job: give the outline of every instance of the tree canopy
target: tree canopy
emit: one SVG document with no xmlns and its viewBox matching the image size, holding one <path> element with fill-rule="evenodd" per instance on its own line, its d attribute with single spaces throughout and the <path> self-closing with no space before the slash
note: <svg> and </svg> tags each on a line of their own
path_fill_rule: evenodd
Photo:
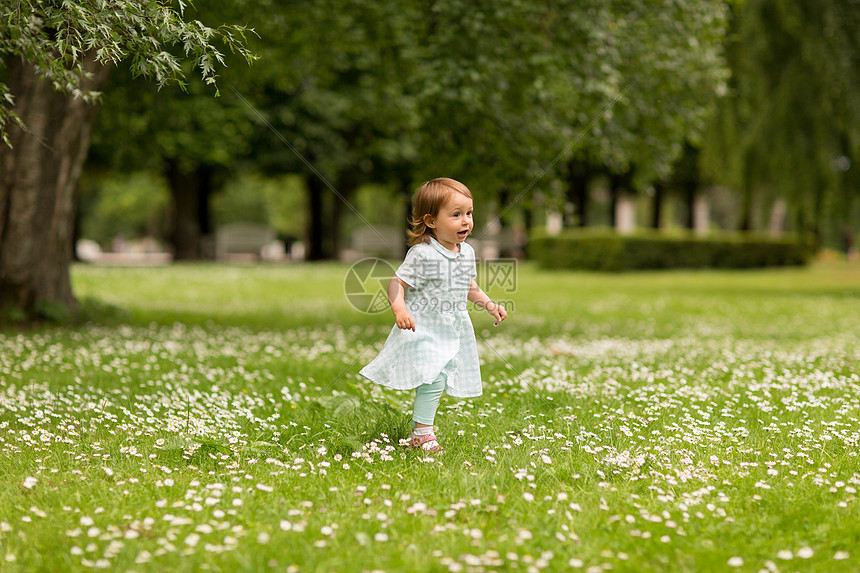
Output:
<svg viewBox="0 0 860 573">
<path fill-rule="evenodd" d="M 390 184 L 405 195 L 421 180 L 444 174 L 467 180 L 482 203 L 516 197 L 539 177 L 544 188 L 552 188 L 560 172 L 548 169 L 562 152 L 589 156 L 603 168 L 625 172 L 634 164 L 643 183 L 667 171 L 687 140 L 697 139 L 726 73 L 720 51 L 725 25 L 725 4 L 716 0 L 691 0 L 682 3 L 567 1 L 545 4 L 516 0 L 501 0 L 485 7 L 463 0 L 444 2 L 350 2 L 327 0 L 276 5 L 268 0 L 224 3 L 199 11 L 218 20 L 247 22 L 260 34 L 249 42 L 261 59 L 250 72 L 232 67 L 227 77 L 241 100 L 229 95 L 217 103 L 197 106 L 182 94 L 164 96 L 186 100 L 175 114 L 206 113 L 211 105 L 243 107 L 257 129 L 227 139 L 204 129 L 188 129 L 178 135 L 157 106 L 133 105 L 139 89 L 118 87 L 123 95 L 109 102 L 109 114 L 132 127 L 148 125 L 155 131 L 148 141 L 184 139 L 190 146 L 216 150 L 230 140 L 232 153 L 251 168 L 272 174 L 304 172 L 309 189 L 312 243 L 337 234 L 338 214 L 345 206 L 320 180 L 320 176 L 346 200 L 359 185 L 371 182 Z M 624 93 L 612 110 L 602 116 L 605 107 Z M 234 121 L 214 121 L 224 129 Z M 189 148 L 187 159 L 201 156 Z M 122 146 L 105 145 L 112 154 Z M 326 253 L 312 247 L 315 257 Z M 120 123 L 115 132 L 127 133 Z"/>
<path fill-rule="evenodd" d="M 133 0 L 85 2 L 65 1 L 61 3 L 36 0 L 6 0 L 0 24 L 0 63 L 5 64 L 9 58 L 19 57 L 26 61 L 56 89 L 94 102 L 100 94 L 96 91 L 82 87 L 82 80 L 90 73 L 83 65 L 88 54 L 100 65 L 115 65 L 127 59 L 132 73 L 153 78 L 159 87 L 172 82 L 184 84 L 186 77 L 182 65 L 184 61 L 191 61 L 207 84 L 216 85 L 217 67 L 224 64 L 224 55 L 217 43 L 250 59 L 252 55 L 244 46 L 246 29 L 228 24 L 211 29 L 197 20 L 185 21 L 183 15 L 187 2 L 180 1 L 178 10 L 167 3 L 156 0 Z M 15 95 L 5 83 L 0 83 L 0 133 L 8 145 L 7 125 L 9 120 L 20 121 L 15 109 Z"/>
<path fill-rule="evenodd" d="M 751 226 L 753 202 L 767 204 L 779 198 L 788 202 L 796 219 L 795 228 L 812 234 L 820 247 L 824 218 L 845 220 L 852 204 L 856 205 L 860 156 L 860 27 L 860 12 L 850 0 L 826 0 L 815 3 L 768 0 L 747 0 L 732 5 L 733 24 L 728 49 L 732 78 L 729 91 L 719 103 L 719 111 L 703 147 L 704 167 L 712 179 L 741 190 L 747 204 L 744 226 Z"/>
</svg>

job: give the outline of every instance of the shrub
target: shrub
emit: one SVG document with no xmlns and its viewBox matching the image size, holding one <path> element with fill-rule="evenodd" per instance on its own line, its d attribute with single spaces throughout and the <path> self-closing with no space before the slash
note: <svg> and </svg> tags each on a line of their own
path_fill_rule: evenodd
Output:
<svg viewBox="0 0 860 573">
<path fill-rule="evenodd" d="M 745 234 L 722 235 L 704 238 L 646 233 L 631 235 L 620 235 L 611 231 L 572 230 L 553 236 L 540 232 L 532 234 L 529 246 L 530 257 L 546 268 L 615 271 L 690 268 L 737 269 L 776 266 L 805 265 L 809 257 L 807 250 L 796 240 L 778 240 Z"/>
</svg>

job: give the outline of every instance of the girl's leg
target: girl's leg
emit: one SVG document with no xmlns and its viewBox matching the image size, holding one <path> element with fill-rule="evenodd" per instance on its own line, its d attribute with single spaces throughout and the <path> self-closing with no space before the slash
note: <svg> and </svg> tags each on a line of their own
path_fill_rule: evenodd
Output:
<svg viewBox="0 0 860 573">
<path fill-rule="evenodd" d="M 423 384 L 416 389 L 415 401 L 413 410 L 412 431 L 413 442 L 421 437 L 433 434 L 435 415 L 439 405 L 441 397 L 446 385 L 447 377 L 443 371 L 431 384 Z M 438 444 L 434 441 L 428 442 L 422 447 L 429 449 L 439 448 Z"/>
</svg>

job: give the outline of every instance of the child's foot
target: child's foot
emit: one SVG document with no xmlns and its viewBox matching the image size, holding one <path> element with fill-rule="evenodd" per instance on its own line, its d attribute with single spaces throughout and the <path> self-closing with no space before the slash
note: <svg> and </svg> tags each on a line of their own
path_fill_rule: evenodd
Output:
<svg viewBox="0 0 860 573">
<path fill-rule="evenodd" d="M 420 448 L 425 451 L 436 453 L 442 450 L 442 446 L 438 442 L 434 434 L 430 433 L 431 434 L 419 435 L 412 435 L 411 440 L 408 442 L 407 447 L 414 448 Z"/>
</svg>

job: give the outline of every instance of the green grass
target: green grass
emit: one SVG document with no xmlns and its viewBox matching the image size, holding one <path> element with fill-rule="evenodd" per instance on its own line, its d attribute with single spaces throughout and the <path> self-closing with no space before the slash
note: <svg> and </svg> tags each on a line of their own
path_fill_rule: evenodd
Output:
<svg viewBox="0 0 860 573">
<path fill-rule="evenodd" d="M 483 365 L 484 396 L 470 401 L 444 398 L 436 424 L 446 452 L 430 457 L 398 447 L 406 433 L 411 395 L 370 386 L 356 373 L 378 350 L 392 323 L 390 313 L 367 315 L 352 309 L 342 291 L 346 265 L 271 266 L 176 265 L 164 268 L 73 268 L 74 288 L 94 322 L 81 326 L 0 333 L 0 469 L 8 487 L 0 488 L 0 570 L 233 571 L 594 571 L 848 571 L 860 568 L 860 459 L 860 267 L 841 265 L 741 273 L 685 272 L 618 275 L 548 272 L 521 264 L 514 293 L 490 288 L 493 297 L 509 301 L 510 319 L 496 329 L 486 313 L 473 313 Z"/>
</svg>

